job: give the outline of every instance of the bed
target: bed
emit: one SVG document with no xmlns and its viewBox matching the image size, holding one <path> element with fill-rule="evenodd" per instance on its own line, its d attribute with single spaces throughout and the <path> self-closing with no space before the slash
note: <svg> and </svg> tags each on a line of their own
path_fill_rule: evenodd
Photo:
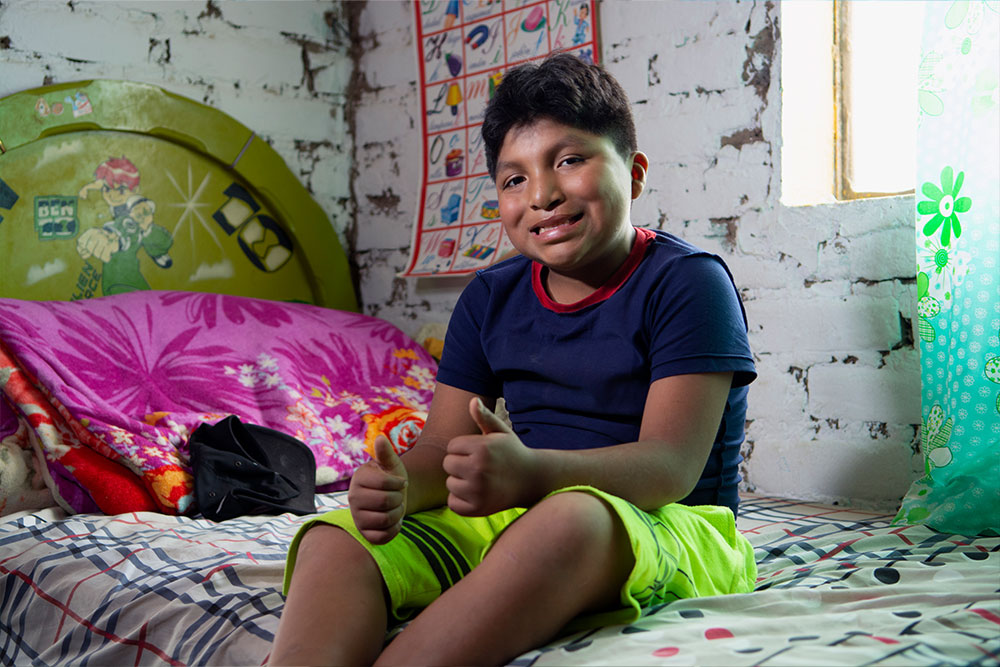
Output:
<svg viewBox="0 0 1000 667">
<path fill-rule="evenodd" d="M 767 497 L 747 496 L 743 501 L 739 526 L 756 547 L 760 576 L 756 592 L 745 595 L 686 600 L 650 610 L 636 623 L 567 636 L 514 659 L 513 665 L 810 665 L 991 665 L 1000 657 L 1000 610 L 996 594 L 1000 564 L 1000 538 L 966 538 L 939 534 L 921 526 L 891 527 L 888 516 Z M 302 520 L 294 515 L 244 517 L 220 522 L 148 512 L 68 515 L 59 508 L 7 515 L 0 524 L 0 572 L 3 576 L 0 616 L 0 652 L 6 664 L 82 664 L 259 665 L 265 663 L 283 604 L 280 590 L 286 544 Z M 319 494 L 318 509 L 342 507 L 344 493 Z"/>
<path fill-rule="evenodd" d="M 378 433 L 386 433 L 400 452 L 411 446 L 422 427 L 433 384 L 435 360 L 393 324 L 358 313 L 350 271 L 326 217 L 266 145 L 231 118 L 151 87 L 119 82 L 82 82 L 32 91 L 0 100 L 0 251 L 7 260 L 0 290 L 0 663 L 23 665 L 264 665 L 284 605 L 280 591 L 287 543 L 306 516 L 249 514 L 212 522 L 199 510 L 189 444 L 192 432 L 229 416 L 283 432 L 305 443 L 316 461 L 315 511 L 344 506 L 347 481 Z M 894 526 L 889 515 L 746 494 L 737 525 L 755 546 L 760 578 L 753 594 L 679 601 L 649 610 L 635 623 L 565 636 L 516 658 L 511 664 L 724 664 L 728 665 L 997 664 L 1000 660 L 1000 538 L 948 535 L 920 526 Z M 109 155 L 126 155 L 143 180 L 129 192 L 154 202 L 153 223 L 171 233 L 171 247 L 156 246 L 141 217 L 84 188 L 112 180 L 93 171 Z M 129 266 L 146 284 L 124 289 L 103 277 L 130 247 Z M 201 197 L 176 199 L 170 190 L 180 173 L 190 173 Z M 41 169 L 55 155 L 77 163 L 59 171 Z"/>
</svg>

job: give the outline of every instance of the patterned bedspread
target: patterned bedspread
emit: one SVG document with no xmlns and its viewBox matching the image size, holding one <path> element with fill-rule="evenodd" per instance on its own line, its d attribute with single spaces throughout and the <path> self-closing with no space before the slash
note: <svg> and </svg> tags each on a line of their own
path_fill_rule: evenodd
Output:
<svg viewBox="0 0 1000 667">
<path fill-rule="evenodd" d="M 739 526 L 756 547 L 760 575 L 756 592 L 744 595 L 686 600 L 651 609 L 637 623 L 571 635 L 515 659 L 514 665 L 573 664 L 733 665 L 998 664 L 1000 656 L 1000 537 L 969 538 L 940 534 L 920 526 L 890 526 L 888 516 L 765 497 L 748 496 L 743 503 Z M 265 663 L 283 603 L 280 590 L 286 544 L 303 518 L 290 516 L 237 518 L 223 523 L 145 512 L 109 516 L 90 514 L 67 515 L 60 509 L 18 513 L 0 519 L 0 661 L 4 664 L 259 665 Z M 319 495 L 321 509 L 341 506 L 345 494 Z"/>
<path fill-rule="evenodd" d="M 301 440 L 314 453 L 317 486 L 342 487 L 365 460 L 377 434 L 384 433 L 400 452 L 412 445 L 421 430 L 432 393 L 436 364 L 426 351 L 391 323 L 369 316 L 302 304 L 194 292 L 140 291 L 80 301 L 28 301 L 0 298 L 0 514 L 38 507 L 29 479 L 43 478 L 56 503 L 69 511 L 114 513 L 151 511 L 193 515 L 197 513 L 188 440 L 197 427 L 236 414 L 243 422 L 272 428 Z"/>
</svg>

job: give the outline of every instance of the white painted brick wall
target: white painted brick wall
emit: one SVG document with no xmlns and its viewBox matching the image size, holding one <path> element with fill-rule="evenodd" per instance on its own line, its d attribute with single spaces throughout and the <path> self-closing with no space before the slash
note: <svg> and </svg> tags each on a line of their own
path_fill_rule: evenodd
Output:
<svg viewBox="0 0 1000 667">
<path fill-rule="evenodd" d="M 882 422 L 890 424 L 902 424 L 919 421 L 920 411 L 919 393 L 914 390 L 914 378 L 910 370 L 913 359 L 911 354 L 894 357 L 892 363 L 880 368 L 863 365 L 837 363 L 813 366 L 808 373 L 810 388 L 807 408 L 810 413 L 832 419 L 857 421 Z M 850 391 L 844 391 L 842 387 L 850 387 Z"/>
<path fill-rule="evenodd" d="M 892 440 L 873 439 L 864 428 L 831 434 L 821 430 L 815 439 L 802 439 L 797 434 L 776 432 L 766 446 L 758 445 L 754 450 L 754 481 L 758 489 L 777 491 L 794 488 L 794 497 L 806 500 L 831 502 L 883 510 L 898 503 L 898 488 L 907 488 L 911 477 L 908 451 Z M 789 479 L 796 479 L 794 487 L 789 486 Z"/>
<path fill-rule="evenodd" d="M 856 349 L 889 349 L 900 341 L 897 302 L 889 297 L 876 298 L 854 295 L 839 297 L 818 295 L 813 296 L 804 290 L 796 295 L 776 295 L 747 301 L 745 305 L 753 334 L 755 349 L 765 344 L 769 352 L 829 352 L 837 354 L 847 354 Z"/>
</svg>

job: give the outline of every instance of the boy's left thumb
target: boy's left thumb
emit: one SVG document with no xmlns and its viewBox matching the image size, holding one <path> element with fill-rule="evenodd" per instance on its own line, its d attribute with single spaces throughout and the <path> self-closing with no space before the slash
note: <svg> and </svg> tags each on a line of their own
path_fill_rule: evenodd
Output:
<svg viewBox="0 0 1000 667">
<path fill-rule="evenodd" d="M 506 423 L 498 416 L 484 405 L 479 397 L 476 397 L 470 401 L 470 414 L 479 427 L 483 434 L 498 432 L 509 433 L 510 429 Z"/>
<path fill-rule="evenodd" d="M 383 470 L 390 473 L 394 472 L 401 462 L 392 444 L 384 434 L 378 434 L 373 445 L 372 457 Z"/>
</svg>

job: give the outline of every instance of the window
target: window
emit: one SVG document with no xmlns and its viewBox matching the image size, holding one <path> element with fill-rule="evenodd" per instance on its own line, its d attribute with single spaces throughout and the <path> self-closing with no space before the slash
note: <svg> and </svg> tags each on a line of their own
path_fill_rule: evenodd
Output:
<svg viewBox="0 0 1000 667">
<path fill-rule="evenodd" d="M 919 47 L 923 17 L 922 2 L 910 0 L 854 0 L 834 1 L 785 0 L 781 5 L 782 67 L 782 202 L 790 206 L 913 192 L 915 164 Z"/>
</svg>

